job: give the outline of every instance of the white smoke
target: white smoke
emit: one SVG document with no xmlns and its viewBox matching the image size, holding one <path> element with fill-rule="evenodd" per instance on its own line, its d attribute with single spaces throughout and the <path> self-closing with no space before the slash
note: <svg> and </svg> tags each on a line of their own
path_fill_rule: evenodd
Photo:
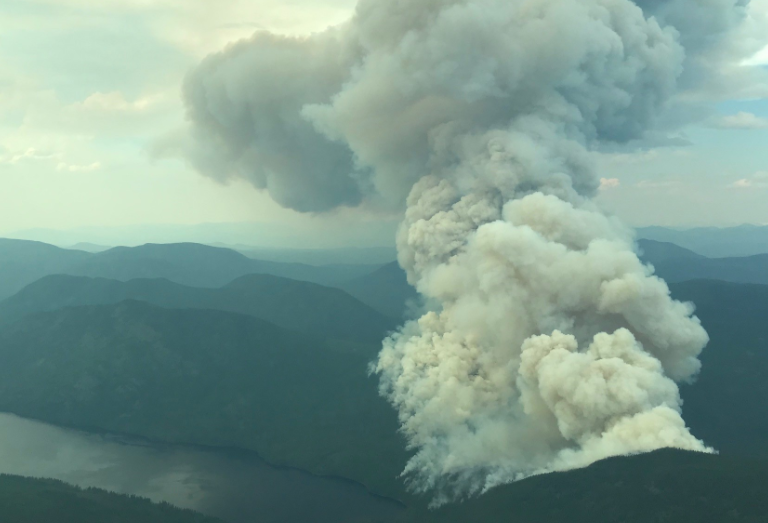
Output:
<svg viewBox="0 0 768 523">
<path fill-rule="evenodd" d="M 697 357 L 708 339 L 689 306 L 670 299 L 668 287 L 636 258 L 630 233 L 583 202 L 580 208 L 554 195 L 535 192 L 507 202 L 498 216 L 492 201 L 473 193 L 458 200 L 446 187 L 448 182 L 424 179 L 415 188 L 400 239 L 401 258 L 420 292 L 443 305 L 386 340 L 375 371 L 382 375 L 382 390 L 399 410 L 405 434 L 418 452 L 407 467 L 414 487 L 420 490 L 439 488 L 443 499 L 466 494 L 530 474 L 583 466 L 605 457 L 647 451 L 669 446 L 703 451 L 707 448 L 689 433 L 680 415 L 681 403 L 674 380 L 691 380 L 700 367 Z"/>
<path fill-rule="evenodd" d="M 278 202 L 302 211 L 322 211 L 342 205 L 408 205 L 398 237 L 399 262 L 433 309 L 386 340 L 374 371 L 381 376 L 381 391 L 399 411 L 403 431 L 415 453 L 405 472 L 415 490 L 436 490 L 439 502 L 532 474 L 582 466 L 609 456 L 647 451 L 668 446 L 701 451 L 709 450 L 684 425 L 676 382 L 694 379 L 700 367 L 698 357 L 708 339 L 689 305 L 671 300 L 666 284 L 636 258 L 632 232 L 602 213 L 589 201 L 599 186 L 590 151 L 593 146 L 642 138 L 681 86 L 725 63 L 716 50 L 746 16 L 745 1 L 630 0 L 361 0 L 353 18 L 344 26 L 300 40 L 260 34 L 207 59 L 188 79 L 186 90 L 192 134 L 188 155 L 200 170 L 214 176 L 243 176 L 269 191 Z"/>
</svg>

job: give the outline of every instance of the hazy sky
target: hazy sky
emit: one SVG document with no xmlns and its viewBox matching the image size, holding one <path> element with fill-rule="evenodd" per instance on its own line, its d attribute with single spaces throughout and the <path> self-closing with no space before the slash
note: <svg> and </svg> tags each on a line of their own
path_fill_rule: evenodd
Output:
<svg viewBox="0 0 768 523">
<path fill-rule="evenodd" d="M 63 228 L 149 224 L 189 224 L 209 222 L 267 222 L 279 230 L 298 230 L 314 220 L 283 209 L 242 181 L 224 186 L 200 175 L 178 160 L 153 160 L 150 151 L 157 141 L 185 124 L 179 90 L 185 74 L 207 54 L 261 29 L 296 34 L 318 31 L 347 19 L 354 5 L 353 0 L 1 0 L 0 11 L 0 234 L 31 228 Z M 680 145 L 600 154 L 599 162 L 606 180 L 599 202 L 634 225 L 727 225 L 747 222 L 768 224 L 768 84 L 750 88 L 748 101 L 734 93 L 719 94 L 707 100 L 714 115 L 682 131 Z M 319 220 L 338 231 L 349 221 L 360 230 L 361 213 L 346 211 Z M 753 4 L 754 15 L 768 14 L 768 0 L 759 0 Z M 752 63 L 768 63 L 768 50 L 752 59 Z"/>
</svg>

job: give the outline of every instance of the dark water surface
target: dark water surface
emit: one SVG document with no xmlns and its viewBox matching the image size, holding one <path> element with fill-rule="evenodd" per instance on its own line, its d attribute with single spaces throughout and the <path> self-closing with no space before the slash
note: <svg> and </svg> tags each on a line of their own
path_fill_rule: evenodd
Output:
<svg viewBox="0 0 768 523">
<path fill-rule="evenodd" d="M 392 522 L 403 511 L 402 507 L 395 502 L 371 495 L 360 485 L 342 480 L 314 476 L 301 471 L 271 466 L 251 453 L 213 450 L 182 446 L 150 444 L 129 439 L 84 433 L 0 413 L 0 473 L 57 479 L 83 487 L 97 487 L 120 493 L 137 495 L 191 509 L 235 523 L 333 523 Z"/>
</svg>

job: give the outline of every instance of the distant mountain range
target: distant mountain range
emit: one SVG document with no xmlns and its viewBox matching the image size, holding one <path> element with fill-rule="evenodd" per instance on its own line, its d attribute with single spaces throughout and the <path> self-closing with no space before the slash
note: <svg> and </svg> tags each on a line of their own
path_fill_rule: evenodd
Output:
<svg viewBox="0 0 768 523">
<path fill-rule="evenodd" d="M 686 229 L 676 229 L 661 227 L 649 227 L 637 229 L 638 238 L 674 243 L 702 255 L 710 257 L 736 257 L 749 256 L 768 253 L 768 226 L 743 225 L 738 227 L 718 228 L 710 227 Z"/>
<path fill-rule="evenodd" d="M 391 244 L 400 223 L 399 217 L 394 215 L 387 219 L 356 219 L 349 215 L 346 219 L 298 217 L 288 222 L 276 223 L 243 222 L 235 223 L 163 224 L 142 224 L 122 226 L 93 226 L 68 229 L 55 229 L 37 228 L 6 233 L 11 238 L 43 242 L 59 246 L 70 246 L 79 243 L 89 243 L 97 245 L 125 245 L 132 246 L 150 243 L 162 244 L 191 242 L 204 244 L 251 245 L 282 249 L 324 249 L 342 245 L 352 245 L 365 248 Z"/>
<path fill-rule="evenodd" d="M 46 275 L 60 273 L 69 267 L 76 266 L 89 258 L 91 254 L 81 251 L 63 249 L 43 243 L 4 239 L 0 238 L 0 300 L 17 292 L 27 285 Z"/>
<path fill-rule="evenodd" d="M 284 249 L 264 248 L 242 245 L 212 245 L 233 249 L 251 258 L 255 259 L 285 263 L 299 263 L 311 265 L 381 265 L 389 263 L 397 259 L 397 253 L 395 247 L 347 248 L 315 249 Z"/>
<path fill-rule="evenodd" d="M 84 251 L 94 253 L 102 252 L 113 248 L 113 246 L 107 246 L 89 243 L 85 242 L 83 242 L 68 246 L 64 247 L 68 249 Z"/>
<path fill-rule="evenodd" d="M 255 260 L 233 250 L 197 244 L 149 244 L 137 247 L 118 247 L 96 253 L 64 249 L 42 243 L 17 240 L 0 239 L 0 299 L 10 296 L 29 284 L 47 275 L 56 274 L 109 278 L 124 281 L 140 278 L 164 278 L 181 284 L 200 287 L 220 287 L 245 274 L 269 274 L 327 285 L 337 284 L 376 270 L 377 266 L 353 265 L 314 266 L 295 263 L 284 263 Z"/>
<path fill-rule="evenodd" d="M 672 243 L 649 240 L 639 240 L 638 244 L 641 251 L 641 257 L 644 261 L 653 265 L 657 274 L 668 282 L 672 283 L 697 279 L 707 279 L 727 281 L 737 283 L 753 283 L 768 284 L 768 254 L 762 254 L 744 257 L 710 258 L 701 255 Z"/>
<path fill-rule="evenodd" d="M 50 311 L 73 306 L 113 304 L 128 300 L 138 300 L 168 308 L 210 309 L 245 314 L 266 320 L 285 329 L 301 332 L 314 337 L 350 340 L 378 345 L 387 333 L 398 325 L 396 321 L 376 311 L 339 289 L 263 274 L 250 274 L 239 278 L 219 288 L 205 288 L 186 286 L 163 279 L 136 279 L 125 282 L 116 280 L 62 275 L 47 276 L 31 284 L 0 303 L 0 321 L 13 321 L 31 313 Z"/>
<path fill-rule="evenodd" d="M 55 274 L 105 278 L 122 281 L 161 278 L 187 286 L 219 288 L 246 274 L 268 274 L 340 288 L 381 313 L 396 319 L 402 318 L 409 304 L 418 304 L 417 292 L 408 283 L 396 261 L 382 266 L 349 264 L 322 266 L 259 260 L 253 259 L 231 249 L 195 244 L 146 245 L 132 248 L 118 247 L 100 252 L 91 252 L 63 249 L 37 242 L 0 239 L 0 300 L 10 296 L 29 284 L 45 276 Z M 654 265 L 657 274 L 669 282 L 676 282 L 697 279 L 714 279 L 743 283 L 768 283 L 768 254 L 743 257 L 709 258 L 668 242 L 641 239 L 638 243 L 643 260 Z"/>
</svg>

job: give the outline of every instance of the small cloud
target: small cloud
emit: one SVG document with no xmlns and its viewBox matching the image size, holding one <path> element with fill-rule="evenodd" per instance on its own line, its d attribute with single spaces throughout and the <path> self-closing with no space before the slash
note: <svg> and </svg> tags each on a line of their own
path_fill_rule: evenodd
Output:
<svg viewBox="0 0 768 523">
<path fill-rule="evenodd" d="M 57 165 L 56 170 L 62 172 L 90 172 L 95 171 L 101 168 L 102 166 L 100 162 L 96 162 L 89 164 L 84 165 L 68 164 L 62 162 Z"/>
<path fill-rule="evenodd" d="M 29 148 L 21 152 L 12 153 L 6 151 L 6 155 L 0 157 L 0 164 L 15 165 L 25 162 L 32 161 L 42 161 L 56 159 L 59 155 L 52 152 L 40 151 L 35 148 Z"/>
<path fill-rule="evenodd" d="M 753 182 L 751 180 L 747 179 L 740 179 L 728 186 L 731 188 L 735 188 L 740 189 L 749 188 L 753 186 Z"/>
<path fill-rule="evenodd" d="M 120 91 L 106 93 L 98 92 L 92 94 L 82 102 L 73 104 L 72 108 L 95 112 L 105 112 L 109 113 L 120 112 L 141 112 L 146 110 L 159 101 L 159 96 L 139 98 L 133 101 L 128 101 Z"/>
<path fill-rule="evenodd" d="M 709 126 L 720 129 L 730 129 L 747 130 L 768 128 L 768 119 L 759 117 L 752 113 L 744 112 L 740 112 L 733 115 L 723 116 L 709 121 Z"/>
<path fill-rule="evenodd" d="M 760 171 L 749 177 L 740 179 L 727 186 L 729 188 L 738 189 L 761 188 L 768 188 L 768 172 L 764 171 Z"/>
<path fill-rule="evenodd" d="M 608 190 L 620 187 L 621 184 L 619 179 L 615 178 L 601 178 L 600 183 L 600 190 Z"/>
<path fill-rule="evenodd" d="M 742 66 L 757 66 L 768 65 L 768 47 L 766 47 L 761 50 L 746 60 L 742 62 Z"/>
</svg>

